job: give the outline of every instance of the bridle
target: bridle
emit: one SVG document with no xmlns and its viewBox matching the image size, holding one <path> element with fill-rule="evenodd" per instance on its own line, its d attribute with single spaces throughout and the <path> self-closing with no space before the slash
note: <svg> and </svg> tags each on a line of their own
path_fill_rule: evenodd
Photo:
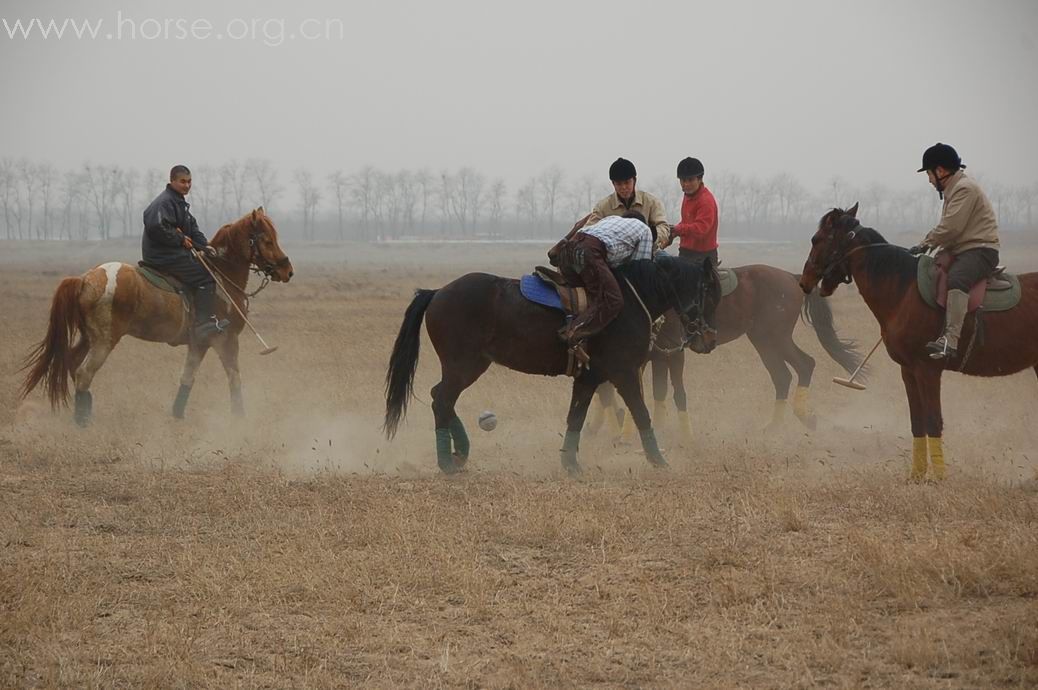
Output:
<svg viewBox="0 0 1038 690">
<path fill-rule="evenodd" d="M 248 258 L 249 270 L 261 278 L 261 283 L 253 292 L 247 292 L 244 286 L 238 285 L 216 266 L 212 266 L 225 281 L 242 293 L 248 299 L 254 297 L 269 285 L 274 271 L 288 264 L 290 260 L 286 256 L 272 263 L 264 257 L 259 248 L 259 241 L 266 236 L 266 229 L 253 222 L 249 234 L 249 253 Z M 258 260 L 262 258 L 262 263 Z"/>
<path fill-rule="evenodd" d="M 675 286 L 673 281 L 667 273 L 663 271 L 662 275 L 672 306 L 678 314 L 683 327 L 682 340 L 678 345 L 672 348 L 663 348 L 655 345 L 655 336 L 664 321 L 662 316 L 657 321 L 658 325 L 654 324 L 655 329 L 652 340 L 652 346 L 656 351 L 666 355 L 675 353 L 685 348 L 698 337 L 704 339 L 710 334 L 716 334 L 716 330 L 707 322 L 704 307 L 706 300 L 706 282 L 703 275 L 699 276 L 697 294 L 692 304 L 686 308 Z M 694 309 L 698 312 L 695 319 L 688 316 L 688 312 Z M 717 271 L 712 268 L 710 277 L 716 282 Z"/>
<path fill-rule="evenodd" d="M 831 277 L 840 283 L 849 284 L 853 281 L 849 267 L 846 263 L 848 258 L 858 251 L 877 246 L 886 246 L 886 243 L 871 243 L 855 246 L 851 245 L 861 225 L 857 220 L 850 229 L 842 233 L 842 237 L 845 241 L 843 246 L 835 248 L 832 252 L 832 256 L 824 269 L 820 272 L 819 283 Z M 837 230 L 833 227 L 833 232 L 827 240 L 825 251 L 828 255 L 830 246 L 837 241 Z"/>
</svg>

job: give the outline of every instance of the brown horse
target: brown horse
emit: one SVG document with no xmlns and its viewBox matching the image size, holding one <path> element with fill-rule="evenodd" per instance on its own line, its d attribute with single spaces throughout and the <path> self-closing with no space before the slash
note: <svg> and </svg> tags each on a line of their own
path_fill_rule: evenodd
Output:
<svg viewBox="0 0 1038 690">
<path fill-rule="evenodd" d="M 785 423 L 792 377 L 789 367 L 797 374 L 797 386 L 792 405 L 794 415 L 808 428 L 815 428 L 815 419 L 809 410 L 808 393 L 816 361 L 796 345 L 791 335 L 799 317 L 812 325 L 821 344 L 830 357 L 849 373 L 854 370 L 861 358 L 853 343 L 841 339 L 835 331 L 832 312 L 826 300 L 815 294 L 804 296 L 797 286 L 798 276 L 768 265 L 750 265 L 732 269 L 738 277 L 738 284 L 734 291 L 721 299 L 716 312 L 717 338 L 719 346 L 747 335 L 767 370 L 774 385 L 776 402 L 767 430 L 775 430 Z M 683 380 L 685 354 L 683 349 L 673 347 L 673 319 L 665 321 L 650 357 L 655 405 L 653 416 L 657 421 L 665 417 L 668 374 L 674 389 L 673 401 L 677 410 L 680 432 L 687 442 L 691 437 L 691 425 L 687 410 L 687 397 Z M 607 383 L 599 389 L 600 400 L 607 411 L 615 406 L 612 388 Z"/>
<path fill-rule="evenodd" d="M 567 372 L 567 348 L 557 334 L 565 319 L 560 311 L 531 302 L 522 296 L 519 281 L 481 273 L 464 275 L 438 290 L 419 290 L 404 315 L 387 369 L 385 431 L 391 439 L 405 415 L 412 392 L 419 352 L 423 319 L 441 364 L 441 380 L 431 391 L 438 465 L 444 473 L 453 473 L 463 468 L 471 446 L 463 424 L 455 412 L 456 400 L 494 363 L 529 374 L 557 376 Z M 581 472 L 577 456 L 581 431 L 593 394 L 603 380 L 614 383 L 632 412 L 648 461 L 659 468 L 667 464 L 659 449 L 641 391 L 638 373 L 649 352 L 651 323 L 670 308 L 678 312 L 683 329 L 682 344 L 706 354 L 715 346 L 713 316 L 719 296 L 718 276 L 708 261 L 702 268 L 667 256 L 654 260 L 634 261 L 615 270 L 625 299 L 621 312 L 602 332 L 588 339 L 589 368 L 575 377 L 560 462 L 572 475 Z"/>
<path fill-rule="evenodd" d="M 977 376 L 1004 376 L 1030 368 L 1038 370 L 1038 272 L 1019 275 L 1023 295 L 1019 305 L 1009 310 L 983 314 L 983 343 L 979 338 L 964 364 L 959 356 L 948 362 L 932 360 L 924 346 L 943 331 L 943 314 L 927 305 L 920 294 L 917 282 L 918 258 L 902 248 L 888 244 L 877 231 L 861 226 L 856 217 L 857 204 L 847 211 L 836 208 L 824 215 L 812 240 L 812 248 L 805 264 L 800 286 L 806 294 L 819 285 L 822 296 L 828 296 L 842 283 L 855 282 L 861 295 L 879 323 L 884 344 L 890 357 L 900 365 L 909 405 L 913 443 L 912 479 L 921 480 L 926 476 L 928 452 L 932 478 L 941 479 L 946 475 L 942 444 L 941 375 L 946 368 Z M 968 317 L 962 335 L 962 343 L 971 343 L 976 321 Z"/>
<path fill-rule="evenodd" d="M 160 289 L 143 277 L 134 266 L 112 261 L 89 270 L 81 276 L 63 279 L 53 297 L 47 334 L 29 355 L 25 368 L 29 370 L 20 393 L 23 398 L 42 382 L 53 407 L 68 404 L 70 377 L 75 383 L 75 421 L 83 427 L 89 422 L 92 412 L 91 381 L 122 337 L 128 335 L 153 342 L 190 346 L 172 413 L 180 419 L 183 415 L 196 372 L 211 344 L 198 345 L 190 340 L 191 317 L 178 294 Z M 251 269 L 277 282 L 288 282 L 293 274 L 292 264 L 280 247 L 275 226 L 261 207 L 219 230 L 210 242 L 221 257 L 208 259 L 219 272 L 218 276 L 242 312 L 248 313 L 248 297 L 244 291 Z M 238 364 L 238 337 L 245 323 L 237 313 L 221 302 L 219 310 L 232 321 L 226 333 L 211 341 L 228 375 L 233 412 L 244 413 Z"/>
</svg>

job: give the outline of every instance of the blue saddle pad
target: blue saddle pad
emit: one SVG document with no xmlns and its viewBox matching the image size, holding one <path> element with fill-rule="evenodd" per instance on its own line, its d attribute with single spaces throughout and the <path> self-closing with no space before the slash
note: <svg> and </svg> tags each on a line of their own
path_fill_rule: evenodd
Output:
<svg viewBox="0 0 1038 690">
<path fill-rule="evenodd" d="M 561 301 L 557 291 L 553 285 L 536 275 L 530 274 L 521 276 L 520 283 L 521 294 L 527 299 L 532 302 L 559 310 L 563 309 Z"/>
</svg>

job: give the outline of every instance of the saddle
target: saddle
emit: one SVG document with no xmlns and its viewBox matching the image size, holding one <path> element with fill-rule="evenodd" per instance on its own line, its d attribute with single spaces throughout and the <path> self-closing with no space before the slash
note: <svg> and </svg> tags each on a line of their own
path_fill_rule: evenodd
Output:
<svg viewBox="0 0 1038 690">
<path fill-rule="evenodd" d="M 520 280 L 520 293 L 529 301 L 561 311 L 565 314 L 567 326 L 575 317 L 588 308 L 589 303 L 586 288 L 568 284 L 562 274 L 550 268 L 537 266 L 532 274 L 523 275 Z M 568 348 L 567 376 L 577 376 L 581 369 L 589 368 L 590 358 L 586 350 L 584 342 L 579 341 Z"/>
<path fill-rule="evenodd" d="M 992 275 L 977 282 L 969 292 L 968 312 L 972 313 L 982 306 L 985 311 L 1003 311 L 1011 309 L 1019 303 L 1021 296 L 1021 287 L 1016 275 L 1005 272 L 1005 266 L 998 266 Z M 936 257 L 920 256 L 917 272 L 917 282 L 921 295 L 929 306 L 941 309 L 946 308 L 948 272 L 956 257 L 949 253 L 941 253 Z"/>
<path fill-rule="evenodd" d="M 177 278 L 143 261 L 138 261 L 137 272 L 152 285 L 161 290 L 179 295 L 183 303 L 185 311 L 193 313 L 193 301 L 191 297 L 191 291 Z M 217 290 L 217 299 L 224 303 L 226 307 L 230 308 L 230 303 L 221 290 Z"/>
</svg>

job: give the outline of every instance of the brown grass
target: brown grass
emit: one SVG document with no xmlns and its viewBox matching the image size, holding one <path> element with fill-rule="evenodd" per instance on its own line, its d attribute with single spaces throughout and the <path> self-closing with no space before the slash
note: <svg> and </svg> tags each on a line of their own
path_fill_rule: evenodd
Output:
<svg viewBox="0 0 1038 690">
<path fill-rule="evenodd" d="M 515 274 L 538 259 L 535 249 L 353 248 L 349 252 L 297 253 L 298 283 L 272 287 L 255 301 L 256 324 L 281 350 L 263 359 L 243 340 L 243 371 L 249 415 L 243 424 L 227 420 L 227 390 L 216 358 L 206 360 L 184 424 L 167 417 L 184 353 L 163 346 L 124 341 L 94 383 L 96 424 L 85 432 L 33 400 L 17 404 L 16 361 L 42 333 L 51 290 L 63 272 L 84 269 L 84 263 L 50 256 L 49 276 L 3 258 L 13 292 L 0 347 L 0 668 L 1 686 L 432 687 L 1034 687 L 1038 682 L 1038 492 L 1034 490 L 1033 374 L 992 383 L 948 376 L 945 388 L 950 478 L 943 486 L 906 484 L 908 433 L 898 372 L 882 358 L 868 392 L 854 394 L 826 382 L 838 372 L 803 325 L 795 339 L 820 362 L 812 391 L 822 428 L 812 436 L 793 422 L 779 438 L 759 435 L 771 409 L 771 385 L 748 343 L 740 340 L 686 366 L 697 436 L 690 448 L 674 444 L 669 426 L 659 431 L 674 470 L 653 473 L 635 448 L 602 435 L 581 444 L 587 479 L 568 481 L 557 470 L 559 435 L 568 400 L 567 383 L 493 369 L 462 398 L 458 412 L 469 421 L 482 409 L 496 410 L 501 426 L 489 435 L 470 425 L 475 452 L 467 474 L 447 480 L 435 472 L 429 410 L 418 402 L 394 444 L 378 437 L 384 363 L 412 287 L 438 287 L 463 266 Z M 870 344 L 877 330 L 856 295 L 841 291 L 834 302 L 843 331 Z M 795 268 L 798 252 L 727 251 L 730 266 L 760 260 Z M 417 389 L 424 402 L 438 371 L 431 347 L 424 347 Z M 105 260 L 134 247 L 113 244 Z M 54 249 L 34 247 L 35 262 Z"/>
</svg>

